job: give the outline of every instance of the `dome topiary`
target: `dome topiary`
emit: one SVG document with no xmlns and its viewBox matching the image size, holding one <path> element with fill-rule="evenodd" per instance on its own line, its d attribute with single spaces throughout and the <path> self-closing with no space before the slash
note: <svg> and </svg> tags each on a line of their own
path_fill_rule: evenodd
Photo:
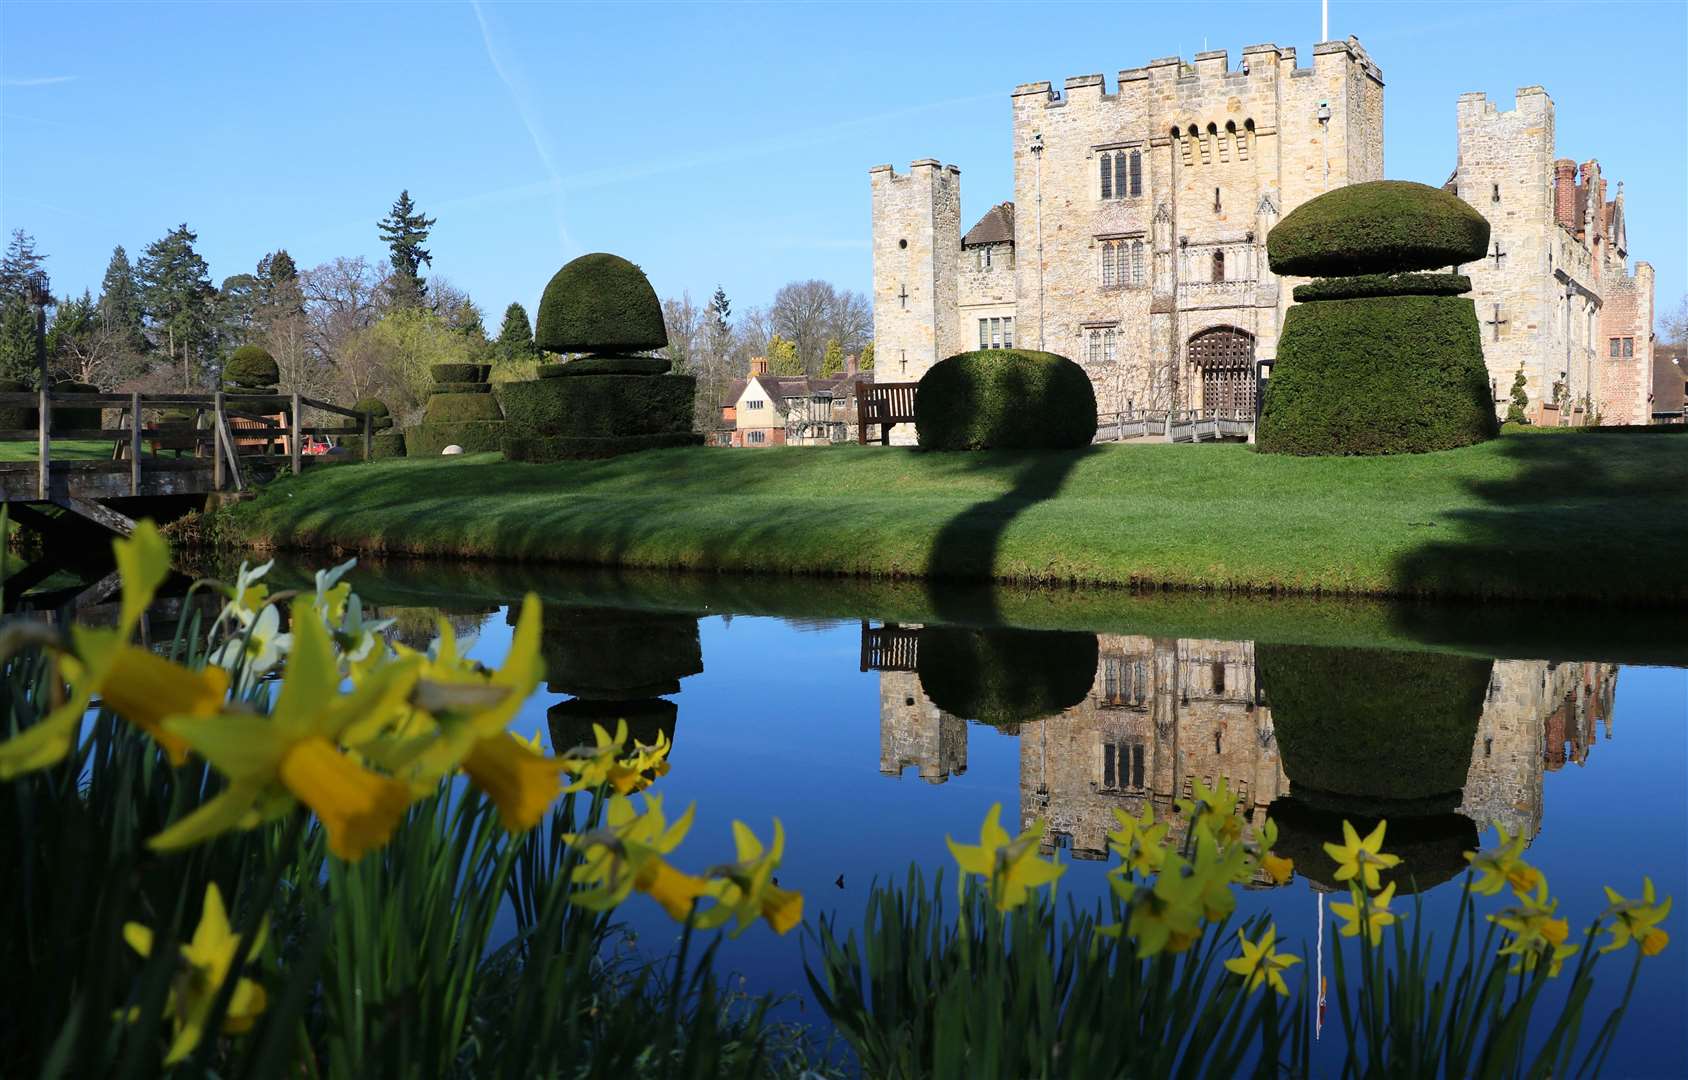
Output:
<svg viewBox="0 0 1688 1080">
<path fill-rule="evenodd" d="M 660 303 L 646 276 L 635 264 L 609 253 L 593 253 L 576 258 L 558 271 L 547 284 L 540 303 L 534 342 L 548 352 L 608 355 L 655 350 L 668 344 Z"/>
<path fill-rule="evenodd" d="M 1096 403 L 1092 383 L 1083 369 L 1072 361 L 1052 353 L 1014 349 L 992 349 L 957 354 L 934 365 L 921 379 L 914 404 L 919 447 L 931 450 L 1026 449 L 1065 449 L 1089 446 L 1097 428 Z"/>
<path fill-rule="evenodd" d="M 603 608 L 550 606 L 544 609 L 541 648 L 549 689 L 582 698 L 613 701 L 657 697 L 679 691 L 681 679 L 704 671 L 697 616 Z"/>
<path fill-rule="evenodd" d="M 360 398 L 352 407 L 352 411 L 362 414 L 369 414 L 373 419 L 373 426 L 376 431 L 386 430 L 392 428 L 394 423 L 387 405 L 379 399 L 371 397 Z"/>
<path fill-rule="evenodd" d="M 279 368 L 273 356 L 260 346 L 249 344 L 237 348 L 230 356 L 223 369 L 223 380 L 226 384 L 242 389 L 256 390 L 274 388 L 280 381 Z"/>
<path fill-rule="evenodd" d="M 1480 259 L 1489 243 L 1490 226 L 1480 213 L 1453 194 L 1427 185 L 1403 181 L 1376 181 L 1337 188 L 1304 203 L 1282 219 L 1267 237 L 1269 265 L 1276 273 L 1312 276 L 1360 275 L 1438 269 Z"/>
<path fill-rule="evenodd" d="M 1090 633 L 1012 629 L 987 630 L 928 626 L 919 632 L 916 669 L 923 691 L 941 710 L 963 718 L 1004 726 L 1053 715 L 1082 702 L 1095 683 L 1099 653 L 1097 636 Z"/>
</svg>

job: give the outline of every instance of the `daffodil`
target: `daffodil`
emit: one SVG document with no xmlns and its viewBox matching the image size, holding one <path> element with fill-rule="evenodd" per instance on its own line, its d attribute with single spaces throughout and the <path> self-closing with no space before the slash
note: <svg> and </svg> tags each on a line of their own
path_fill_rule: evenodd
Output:
<svg viewBox="0 0 1688 1080">
<path fill-rule="evenodd" d="M 1257 846 L 1246 861 L 1243 872 L 1246 876 L 1238 882 L 1252 879 L 1256 869 L 1264 873 L 1271 882 L 1277 885 L 1286 884 L 1293 877 L 1294 865 L 1293 860 L 1275 855 L 1273 851 L 1278 838 L 1278 827 L 1273 819 L 1267 818 L 1257 837 Z"/>
<path fill-rule="evenodd" d="M 1659 904 L 1651 878 L 1644 876 L 1643 893 L 1639 899 L 1626 899 L 1609 886 L 1604 889 L 1610 905 L 1602 917 L 1612 917 L 1613 922 L 1609 929 L 1613 939 L 1598 951 L 1605 953 L 1616 951 L 1635 941 L 1644 956 L 1655 956 L 1668 945 L 1669 935 L 1658 926 L 1668 915 L 1674 899 L 1668 896 Z"/>
<path fill-rule="evenodd" d="M 463 762 L 463 769 L 475 786 L 485 793 L 496 805 L 505 828 L 513 832 L 525 831 L 537 825 L 562 789 L 560 778 L 563 762 L 538 752 L 517 736 L 504 734 L 476 741 Z"/>
<path fill-rule="evenodd" d="M 1244 955 L 1225 961 L 1225 967 L 1234 973 L 1243 976 L 1249 993 L 1253 993 L 1264 985 L 1268 985 L 1280 995 L 1287 996 L 1289 992 L 1281 972 L 1301 961 L 1301 957 L 1274 952 L 1276 927 L 1269 925 L 1258 943 L 1250 942 L 1242 929 L 1238 929 L 1238 939 Z"/>
<path fill-rule="evenodd" d="M 114 541 L 113 550 L 122 583 L 118 624 L 111 629 L 70 628 L 74 657 L 65 659 L 66 673 L 72 676 L 70 694 L 41 720 L 0 745 L 0 781 L 57 764 L 67 756 L 92 699 L 105 682 L 112 666 L 119 661 L 151 599 L 169 573 L 169 548 L 151 521 L 139 522 L 131 537 Z"/>
<path fill-rule="evenodd" d="M 232 932 L 218 887 L 213 883 L 207 886 L 201 918 L 191 941 L 180 947 L 181 963 L 170 989 L 166 1007 L 174 1022 L 174 1038 L 164 1060 L 165 1066 L 181 1062 L 199 1043 L 216 998 L 242 948 L 240 937 Z M 266 1005 L 266 995 L 260 983 L 242 976 L 237 982 L 228 1003 L 222 1025 L 222 1032 L 235 1035 L 249 1030 Z M 151 956 L 154 938 L 152 929 L 133 921 L 124 925 L 124 940 L 143 957 Z M 261 923 L 245 953 L 245 962 L 250 964 L 261 950 L 267 930 L 267 916 Z"/>
<path fill-rule="evenodd" d="M 1578 947 L 1566 943 L 1569 933 L 1568 920 L 1554 917 L 1558 901 L 1548 902 L 1544 883 L 1533 895 L 1523 898 L 1523 903 L 1485 917 L 1510 933 L 1509 939 L 1497 953 L 1519 957 L 1511 969 L 1514 973 L 1522 971 L 1533 971 L 1542 957 L 1546 956 L 1550 962 L 1549 976 L 1558 976 L 1564 958 L 1574 954 Z"/>
<path fill-rule="evenodd" d="M 1169 853 L 1152 887 L 1137 887 L 1121 875 L 1119 867 L 1109 875 L 1110 884 L 1119 895 L 1130 903 L 1130 916 L 1125 926 L 1115 924 L 1098 927 L 1098 932 L 1117 937 L 1124 931 L 1133 939 L 1138 957 L 1149 957 L 1165 951 L 1175 953 L 1187 950 L 1202 936 L 1203 882 L 1192 874 L 1189 864 L 1177 853 Z"/>
<path fill-rule="evenodd" d="M 1166 854 L 1166 835 L 1169 827 L 1164 823 L 1155 823 L 1151 806 L 1146 803 L 1136 818 L 1116 807 L 1112 812 L 1120 827 L 1117 831 L 1108 834 L 1109 846 L 1131 872 L 1147 877 L 1160 870 Z"/>
<path fill-rule="evenodd" d="M 162 726 L 167 717 L 178 715 L 196 717 L 213 716 L 225 706 L 229 683 L 227 672 L 212 666 L 196 672 L 136 646 L 115 645 L 115 655 L 104 660 L 105 673 L 98 686 L 102 704 L 147 733 L 166 751 L 173 765 L 181 765 L 187 757 L 187 744 Z"/>
<path fill-rule="evenodd" d="M 1231 887 L 1234 881 L 1250 876 L 1246 866 L 1246 854 L 1238 843 L 1221 850 L 1205 823 L 1196 831 L 1195 858 L 1190 871 L 1191 879 L 1198 884 L 1198 895 L 1204 918 L 1210 922 L 1220 922 L 1235 910 L 1235 895 Z"/>
<path fill-rule="evenodd" d="M 736 920 L 734 935 L 741 933 L 761 917 L 778 933 L 784 935 L 802 919 L 803 895 L 774 884 L 772 876 L 783 858 L 784 836 L 782 823 L 776 818 L 773 823 L 773 841 L 765 848 L 746 824 L 735 820 L 733 824 L 737 861 L 708 871 L 710 895 L 717 903 L 698 919 L 699 927 L 712 928 Z"/>
<path fill-rule="evenodd" d="M 629 799 L 611 795 L 605 810 L 605 826 L 587 833 L 565 835 L 563 839 L 580 850 L 583 860 L 574 877 L 590 887 L 571 893 L 570 902 L 592 910 L 607 910 L 620 905 L 635 888 L 653 897 L 674 920 L 683 921 L 691 915 L 696 901 L 708 891 L 708 881 L 676 870 L 662 857 L 676 848 L 691 827 L 694 810 L 691 806 L 673 825 L 666 822 L 659 795 L 646 795 L 642 812 L 635 812 Z"/>
<path fill-rule="evenodd" d="M 279 611 L 274 604 L 265 604 L 227 638 L 222 646 L 210 654 L 209 662 L 228 671 L 239 673 L 239 689 L 243 692 L 282 661 L 293 636 L 281 632 Z"/>
<path fill-rule="evenodd" d="M 1386 926 L 1396 923 L 1401 916 L 1388 910 L 1395 892 L 1395 883 L 1391 882 L 1379 892 L 1368 897 L 1361 892 L 1357 884 L 1350 885 L 1352 903 L 1336 902 L 1331 903 L 1331 911 L 1346 921 L 1339 932 L 1346 937 L 1358 936 L 1365 928 L 1370 944 L 1375 946 L 1380 943 L 1383 930 Z"/>
<path fill-rule="evenodd" d="M 589 791 L 607 785 L 616 795 L 627 795 L 646 786 L 642 772 L 629 757 L 627 747 L 629 739 L 625 720 L 619 720 L 613 737 L 602 725 L 593 723 L 594 745 L 574 747 L 559 753 L 564 770 L 576 779 L 564 791 Z"/>
<path fill-rule="evenodd" d="M 401 710 L 417 675 L 413 662 L 390 661 L 348 695 L 339 693 L 340 672 L 325 629 L 312 617 L 295 620 L 295 637 L 274 710 L 267 718 L 236 711 L 209 717 L 174 716 L 164 722 L 164 730 L 182 739 L 229 780 L 228 788 L 148 842 L 157 850 L 178 850 L 233 828 L 248 828 L 287 811 L 298 801 L 314 811 L 327 831 L 330 851 L 350 862 L 386 842 L 410 802 L 409 786 L 363 767 L 339 748 L 340 734 L 357 720 Z"/>
<path fill-rule="evenodd" d="M 1387 821 L 1380 821 L 1370 834 L 1362 840 L 1351 823 L 1345 820 L 1343 824 L 1344 843 L 1340 845 L 1329 843 L 1323 845 L 1325 851 L 1337 864 L 1334 880 L 1347 881 L 1357 877 L 1367 891 L 1376 891 L 1380 884 L 1380 870 L 1392 868 L 1400 863 L 1400 856 L 1381 852 Z"/>
<path fill-rule="evenodd" d="M 1294 864 L 1293 860 L 1268 853 L 1261 858 L 1260 863 L 1261 867 L 1274 884 L 1281 885 L 1286 884 L 1292 879 L 1294 871 Z"/>
<path fill-rule="evenodd" d="M 1175 804 L 1178 810 L 1189 818 L 1192 830 L 1205 822 L 1211 829 L 1217 841 L 1226 846 L 1236 843 L 1241 838 L 1242 822 L 1237 812 L 1238 795 L 1230 789 L 1227 777 L 1221 777 L 1215 788 L 1209 790 L 1200 778 L 1194 781 L 1193 798 L 1177 800 Z"/>
<path fill-rule="evenodd" d="M 1012 840 L 1000 824 L 1001 803 L 992 804 L 981 827 L 979 845 L 961 845 L 946 836 L 946 842 L 961 871 L 957 886 L 964 889 L 967 875 L 978 875 L 986 880 L 992 902 L 1000 913 L 1022 906 L 1029 898 L 1032 890 L 1055 881 L 1065 872 L 1065 866 L 1038 858 L 1038 848 L 1045 826 L 1041 819 Z"/>
<path fill-rule="evenodd" d="M 1484 895 L 1494 895 L 1506 886 L 1510 886 L 1517 897 L 1522 898 L 1545 886 L 1545 880 L 1539 870 L 1523 861 L 1521 856 L 1527 841 L 1524 835 L 1510 836 L 1504 827 L 1498 824 L 1495 826 L 1499 839 L 1499 845 L 1495 850 L 1486 852 L 1467 852 L 1463 855 L 1478 876 L 1472 885 L 1472 891 Z"/>
</svg>

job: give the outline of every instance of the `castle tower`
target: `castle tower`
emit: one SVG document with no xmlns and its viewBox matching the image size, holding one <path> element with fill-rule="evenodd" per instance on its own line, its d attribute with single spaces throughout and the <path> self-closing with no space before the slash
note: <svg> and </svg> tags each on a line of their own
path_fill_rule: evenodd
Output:
<svg viewBox="0 0 1688 1080">
<path fill-rule="evenodd" d="M 913 765 L 922 781 L 936 785 L 965 773 L 967 768 L 967 737 L 966 722 L 941 710 L 926 697 L 915 672 L 903 670 L 882 670 L 879 674 L 881 737 L 880 773 L 900 779 L 905 769 Z"/>
<path fill-rule="evenodd" d="M 935 362 L 965 349 L 958 337 L 957 283 L 961 257 L 960 208 L 960 170 L 929 158 L 913 162 L 907 175 L 898 175 L 890 164 L 869 169 L 872 198 L 874 336 L 876 380 L 886 382 L 916 382 Z M 893 441 L 912 441 L 913 432 L 893 431 Z"/>
</svg>

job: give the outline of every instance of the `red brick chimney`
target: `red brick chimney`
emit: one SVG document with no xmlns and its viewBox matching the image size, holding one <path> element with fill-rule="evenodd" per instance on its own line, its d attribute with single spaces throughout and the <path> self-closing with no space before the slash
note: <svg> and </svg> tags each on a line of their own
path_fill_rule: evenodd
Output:
<svg viewBox="0 0 1688 1080">
<path fill-rule="evenodd" d="M 757 356 L 750 359 L 749 376 L 752 377 L 766 375 L 768 371 L 768 361 L 766 357 Z"/>
<path fill-rule="evenodd" d="M 845 363 L 844 374 L 846 378 L 855 378 L 859 373 L 859 357 L 855 354 L 851 354 L 845 358 Z"/>
<path fill-rule="evenodd" d="M 1557 159 L 1554 164 L 1554 208 L 1556 221 L 1568 230 L 1575 229 L 1576 184 L 1576 163 L 1569 159 Z"/>
</svg>

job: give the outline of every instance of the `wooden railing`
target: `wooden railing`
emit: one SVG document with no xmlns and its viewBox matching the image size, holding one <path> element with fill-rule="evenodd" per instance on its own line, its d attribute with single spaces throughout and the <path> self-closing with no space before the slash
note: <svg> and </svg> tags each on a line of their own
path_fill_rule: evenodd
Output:
<svg viewBox="0 0 1688 1080">
<path fill-rule="evenodd" d="M 1195 410 L 1191 411 L 1139 410 L 1098 415 L 1098 427 L 1093 442 L 1099 443 L 1154 436 L 1163 436 L 1173 442 L 1196 442 L 1227 437 L 1247 437 L 1253 429 L 1254 417 L 1245 410 Z"/>
<path fill-rule="evenodd" d="M 913 671 L 917 668 L 919 628 L 902 627 L 894 623 L 875 628 L 863 621 L 861 625 L 860 654 L 860 670 L 864 672 L 871 670 L 888 671 Z"/>
<path fill-rule="evenodd" d="M 235 393 L 220 391 L 211 394 L 53 393 L 45 388 L 35 393 L 0 393 L 0 408 L 36 408 L 38 425 L 31 429 L 0 429 L 0 441 L 38 440 L 38 498 L 49 499 L 52 440 L 113 440 L 113 458 L 130 460 L 130 494 L 140 494 L 143 441 L 150 430 L 156 448 L 192 449 L 197 457 L 210 449 L 213 490 L 225 490 L 231 480 L 235 490 L 243 490 L 239 448 L 242 441 L 261 442 L 268 451 L 280 440 L 294 474 L 301 472 L 303 437 L 361 435 L 363 460 L 371 458 L 374 429 L 374 416 L 298 394 Z M 119 409 L 118 428 L 53 429 L 52 416 L 55 409 Z M 193 411 L 191 425 L 142 425 L 144 411 Z M 332 427 L 300 423 L 304 408 L 353 419 L 356 425 Z M 240 429 L 230 429 L 230 417 L 246 421 Z M 260 435 L 235 436 L 234 430 L 249 432 L 256 428 Z M 173 448 L 167 441 L 173 436 L 179 441 Z"/>
</svg>

